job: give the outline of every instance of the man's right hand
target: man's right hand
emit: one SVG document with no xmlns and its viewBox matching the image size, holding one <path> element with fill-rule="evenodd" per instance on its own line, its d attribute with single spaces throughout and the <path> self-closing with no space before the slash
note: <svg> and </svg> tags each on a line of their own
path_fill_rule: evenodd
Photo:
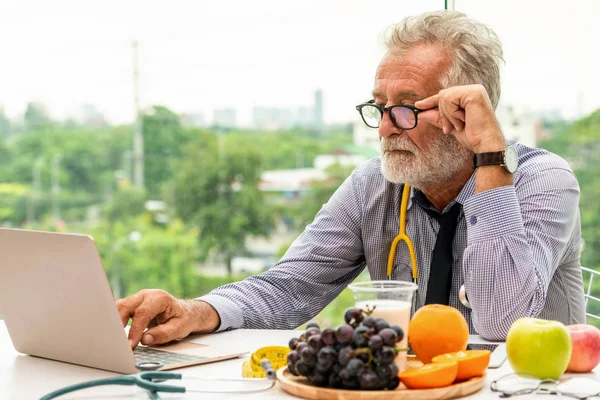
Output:
<svg viewBox="0 0 600 400">
<path fill-rule="evenodd" d="M 144 289 L 131 296 L 117 301 L 116 305 L 124 327 L 131 318 L 132 322 L 128 335 L 131 346 L 133 350 L 140 342 L 144 345 L 162 344 L 173 340 L 185 338 L 192 333 L 206 333 L 215 331 L 220 324 L 220 319 L 218 314 L 212 306 L 205 302 L 197 300 L 189 300 L 177 299 L 165 291 L 154 289 Z"/>
</svg>

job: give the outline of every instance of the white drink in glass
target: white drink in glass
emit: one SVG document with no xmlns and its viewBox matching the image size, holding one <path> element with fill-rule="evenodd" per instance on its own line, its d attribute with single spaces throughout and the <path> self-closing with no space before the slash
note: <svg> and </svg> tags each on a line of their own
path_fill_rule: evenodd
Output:
<svg viewBox="0 0 600 400">
<path fill-rule="evenodd" d="M 366 311 L 368 309 L 372 309 L 374 305 L 376 309 L 372 312 L 371 316 L 375 318 L 381 318 L 387 321 L 389 325 L 398 325 L 404 332 L 404 336 L 401 342 L 397 343 L 395 347 L 403 348 L 407 348 L 407 344 L 408 328 L 410 320 L 411 308 L 411 303 L 399 300 L 378 300 L 374 299 L 357 302 L 356 307 Z M 407 355 L 407 351 L 400 351 L 395 359 L 395 362 L 399 369 L 399 371 L 403 371 L 405 368 Z"/>
</svg>

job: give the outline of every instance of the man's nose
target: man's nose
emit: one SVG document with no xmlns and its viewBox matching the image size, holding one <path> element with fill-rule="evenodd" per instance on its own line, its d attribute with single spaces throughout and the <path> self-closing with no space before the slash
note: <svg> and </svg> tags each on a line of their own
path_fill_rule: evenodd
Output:
<svg viewBox="0 0 600 400">
<path fill-rule="evenodd" d="M 386 138 L 394 134 L 399 134 L 403 132 L 397 128 L 392 121 L 389 112 L 384 112 L 383 117 L 380 124 L 379 131 L 379 136 L 382 138 Z"/>
</svg>

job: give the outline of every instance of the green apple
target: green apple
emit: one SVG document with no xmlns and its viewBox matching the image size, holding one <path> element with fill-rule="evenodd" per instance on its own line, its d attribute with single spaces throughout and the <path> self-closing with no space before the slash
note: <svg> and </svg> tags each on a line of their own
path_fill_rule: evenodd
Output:
<svg viewBox="0 0 600 400">
<path fill-rule="evenodd" d="M 515 372 L 527 373 L 536 376 L 541 379 L 558 379 L 566 370 L 571 358 L 572 350 L 572 343 L 570 334 L 565 325 L 558 321 L 546 320 L 534 318 L 520 318 L 511 325 L 506 340 L 507 357 Z"/>
</svg>

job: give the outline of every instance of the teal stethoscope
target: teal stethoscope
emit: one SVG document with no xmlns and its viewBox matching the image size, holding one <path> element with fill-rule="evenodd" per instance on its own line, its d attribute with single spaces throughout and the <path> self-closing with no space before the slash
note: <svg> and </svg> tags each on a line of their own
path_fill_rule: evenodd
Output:
<svg viewBox="0 0 600 400">
<path fill-rule="evenodd" d="M 417 282 L 418 276 L 418 271 L 414 247 L 412 241 L 406 232 L 406 216 L 408 205 L 408 201 L 411 189 L 410 185 L 405 184 L 403 188 L 400 210 L 399 223 L 399 234 L 393 239 L 388 257 L 387 268 L 387 276 L 388 280 L 391 280 L 394 266 L 394 261 L 398 243 L 402 241 L 406 243 L 410 255 L 412 270 L 412 282 L 418 286 Z M 461 303 L 470 310 L 471 306 L 468 300 L 464 284 L 460 287 L 458 296 Z M 416 303 L 416 300 L 412 303 Z M 416 299 L 416 294 L 414 296 Z"/>
<path fill-rule="evenodd" d="M 204 377 L 185 375 L 178 373 L 154 371 L 163 366 L 161 362 L 152 362 L 139 364 L 135 367 L 143 371 L 137 374 L 116 377 L 96 380 L 73 385 L 57 390 L 42 397 L 41 400 L 50 400 L 71 392 L 98 386 L 110 385 L 137 386 L 148 391 L 152 399 L 160 400 L 158 392 L 171 393 L 184 393 L 188 392 L 205 393 L 250 393 L 263 391 L 272 388 L 276 381 L 276 374 L 269 361 L 265 359 L 261 362 L 261 366 L 266 374 L 266 378 L 224 378 Z M 182 378 L 203 380 L 207 381 L 238 382 L 242 382 L 261 383 L 258 387 L 254 388 L 235 390 L 228 389 L 222 390 L 210 390 L 196 389 L 188 390 L 183 386 L 178 386 L 159 383 L 168 380 L 181 380 Z"/>
</svg>

